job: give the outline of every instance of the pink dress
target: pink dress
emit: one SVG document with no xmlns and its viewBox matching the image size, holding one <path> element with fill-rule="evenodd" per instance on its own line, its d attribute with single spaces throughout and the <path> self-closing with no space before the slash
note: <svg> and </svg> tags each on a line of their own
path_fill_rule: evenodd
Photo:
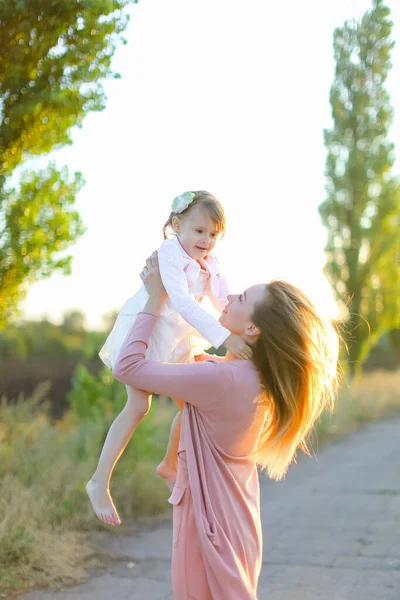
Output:
<svg viewBox="0 0 400 600">
<path fill-rule="evenodd" d="M 184 407 L 176 484 L 169 500 L 173 507 L 173 541 L 172 578 L 175 600 L 257 600 L 257 586 L 262 560 L 262 534 L 260 513 L 258 473 L 253 453 L 264 425 L 265 413 L 258 403 L 260 385 L 257 373 L 251 362 L 242 360 L 222 361 L 214 360 L 185 364 L 160 363 L 146 360 L 145 354 L 152 330 L 158 320 L 155 316 L 141 313 L 126 338 L 112 374 L 122 382 L 135 388 L 150 391 L 185 401 Z"/>
</svg>

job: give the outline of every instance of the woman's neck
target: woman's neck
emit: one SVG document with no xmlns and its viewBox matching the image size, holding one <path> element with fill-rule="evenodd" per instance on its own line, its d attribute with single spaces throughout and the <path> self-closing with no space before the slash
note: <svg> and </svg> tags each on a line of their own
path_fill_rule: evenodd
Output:
<svg viewBox="0 0 400 600">
<path fill-rule="evenodd" d="M 234 354 L 228 350 L 225 356 L 225 360 L 227 361 L 240 360 L 244 360 Z M 246 336 L 242 336 L 245 341 L 249 346 L 253 348 L 254 344 L 253 339 Z"/>
</svg>

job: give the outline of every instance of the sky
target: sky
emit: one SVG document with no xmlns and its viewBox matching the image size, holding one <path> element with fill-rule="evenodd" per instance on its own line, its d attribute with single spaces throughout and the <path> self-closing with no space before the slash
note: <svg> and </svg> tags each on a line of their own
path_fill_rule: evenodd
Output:
<svg viewBox="0 0 400 600">
<path fill-rule="evenodd" d="M 58 323 L 67 309 L 78 309 L 86 313 L 88 328 L 102 328 L 102 316 L 120 307 L 140 286 L 139 274 L 146 259 L 162 242 L 162 228 L 174 197 L 187 190 L 206 189 L 221 199 L 227 214 L 227 233 L 215 249 L 233 294 L 251 285 L 277 278 L 289 280 L 310 295 L 321 311 L 335 317 L 337 312 L 330 288 L 322 273 L 326 235 L 316 208 L 325 198 L 323 129 L 331 126 L 329 91 L 334 75 L 332 39 L 334 29 L 347 19 L 358 18 L 371 6 L 371 0 L 287 0 L 280 2 L 224 0 L 143 0 L 129 9 L 131 20 L 125 35 L 127 44 L 116 49 L 112 68 L 121 74 L 121 79 L 103 82 L 108 101 L 104 111 L 87 115 L 82 128 L 72 131 L 73 144 L 34 161 L 39 168 L 51 159 L 73 171 L 82 171 L 86 182 L 75 203 L 88 230 L 69 251 L 73 256 L 72 276 L 55 275 L 32 286 L 22 306 L 22 317 L 37 319 L 46 316 Z M 393 66 L 387 85 L 394 108 L 400 106 L 400 43 L 392 53 Z M 400 2 L 388 0 L 394 22 L 393 39 L 400 40 Z M 390 136 L 400 153 L 400 117 L 396 113 Z"/>
</svg>

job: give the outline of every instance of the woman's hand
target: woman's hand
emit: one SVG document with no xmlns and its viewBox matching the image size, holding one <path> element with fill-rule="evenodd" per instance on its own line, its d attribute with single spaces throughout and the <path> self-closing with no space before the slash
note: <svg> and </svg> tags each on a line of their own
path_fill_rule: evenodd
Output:
<svg viewBox="0 0 400 600">
<path fill-rule="evenodd" d="M 146 264 L 140 275 L 141 280 L 142 280 L 149 295 L 149 298 L 144 309 L 144 311 L 158 316 L 163 308 L 168 297 L 161 279 L 158 262 L 157 252 L 155 252 L 146 260 Z"/>
<path fill-rule="evenodd" d="M 237 356 L 242 359 L 251 360 L 252 356 L 252 349 L 245 341 L 240 335 L 230 334 L 226 340 L 225 339 L 224 345 L 231 353 Z"/>
</svg>

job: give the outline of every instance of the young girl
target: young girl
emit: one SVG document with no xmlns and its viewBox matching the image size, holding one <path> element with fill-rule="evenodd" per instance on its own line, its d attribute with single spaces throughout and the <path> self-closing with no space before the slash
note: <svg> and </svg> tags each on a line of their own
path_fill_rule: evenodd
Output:
<svg viewBox="0 0 400 600">
<path fill-rule="evenodd" d="M 227 303 L 228 287 L 225 279 L 220 271 L 217 259 L 211 253 L 219 235 L 225 234 L 226 222 L 223 207 L 214 196 L 205 191 L 183 193 L 173 201 L 171 213 L 164 227 L 164 241 L 158 250 L 158 262 L 163 283 L 168 295 L 168 301 L 152 334 L 146 354 L 147 358 L 155 361 L 180 363 L 194 360 L 195 355 L 200 354 L 209 346 L 220 347 L 223 343 L 227 349 L 241 358 L 251 358 L 251 352 L 241 337 L 233 334 L 225 328 L 200 305 L 203 297 L 208 296 L 213 306 L 221 313 Z M 126 386 L 128 397 L 126 405 L 111 426 L 104 444 L 96 470 L 86 488 L 96 515 L 107 524 L 118 525 L 120 520 L 109 491 L 109 483 L 113 469 L 136 428 L 150 409 L 151 401 L 149 393 Z M 105 364 L 113 369 L 120 349 L 129 330 L 148 300 L 148 295 L 143 285 L 138 293 L 124 304 L 112 330 L 99 354 Z M 176 475 L 177 455 L 180 432 L 180 412 L 172 424 L 166 456 L 157 470 L 172 489 Z M 166 231 L 169 226 L 176 235 L 171 239 L 167 239 Z"/>
</svg>

